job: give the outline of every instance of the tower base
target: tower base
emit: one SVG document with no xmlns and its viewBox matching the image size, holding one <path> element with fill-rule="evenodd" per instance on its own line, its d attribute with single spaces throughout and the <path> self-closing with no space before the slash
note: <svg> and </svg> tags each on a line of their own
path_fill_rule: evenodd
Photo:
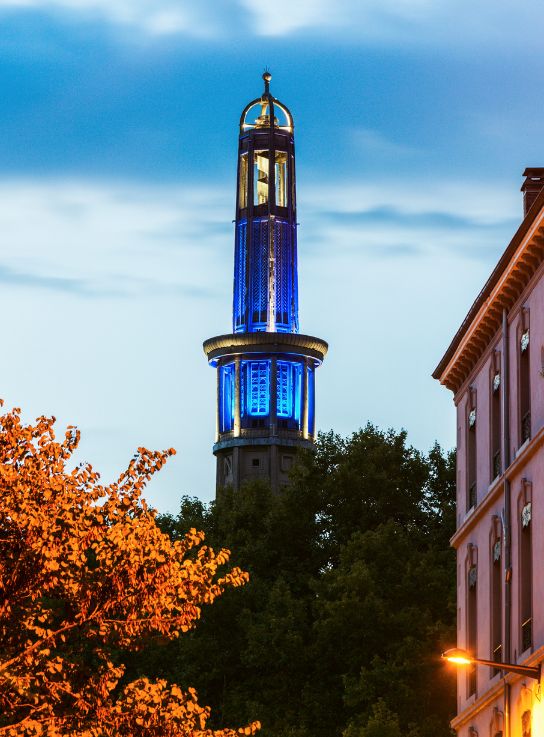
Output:
<svg viewBox="0 0 544 737">
<path fill-rule="evenodd" d="M 218 442 L 214 447 L 214 454 L 217 459 L 216 490 L 230 487 L 237 490 L 244 484 L 256 480 L 261 480 L 269 484 L 273 493 L 277 493 L 289 483 L 289 474 L 295 462 L 296 454 L 300 448 L 313 449 L 312 441 L 291 440 L 287 438 L 271 437 L 264 438 L 248 438 Z"/>
</svg>

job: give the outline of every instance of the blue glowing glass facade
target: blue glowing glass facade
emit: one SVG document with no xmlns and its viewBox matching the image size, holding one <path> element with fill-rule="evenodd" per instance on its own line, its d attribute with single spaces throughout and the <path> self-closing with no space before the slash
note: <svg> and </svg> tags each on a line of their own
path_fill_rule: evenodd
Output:
<svg viewBox="0 0 544 737">
<path fill-rule="evenodd" d="M 307 368 L 308 376 L 308 428 L 309 434 L 313 436 L 315 433 L 315 370 L 310 367 Z"/>
<path fill-rule="evenodd" d="M 235 367 L 234 363 L 230 363 L 219 368 L 219 432 L 228 432 L 233 429 L 234 415 L 235 376 Z"/>
<path fill-rule="evenodd" d="M 296 421 L 300 427 L 302 411 L 302 374 L 303 366 L 298 362 L 294 362 L 279 360 L 277 363 L 277 383 L 276 402 L 277 414 L 278 418 L 292 419 Z"/>
<path fill-rule="evenodd" d="M 238 198 L 237 196 L 233 304 L 233 333 L 272 332 L 298 333 L 298 290 L 294 139 L 292 127 L 275 127 L 272 132 L 269 126 L 242 127 L 239 143 Z"/>
<path fill-rule="evenodd" d="M 298 299 L 296 257 L 296 228 L 287 222 L 276 220 L 270 225 L 267 218 L 253 221 L 251 242 L 248 249 L 248 225 L 246 220 L 239 221 L 236 228 L 233 321 L 233 329 L 235 333 L 266 331 L 270 324 L 269 310 L 273 310 L 272 324 L 277 332 L 298 332 Z M 271 234 L 273 238 L 273 256 L 270 255 L 270 238 Z"/>
<path fill-rule="evenodd" d="M 242 417 L 246 415 L 250 417 L 263 417 L 269 415 L 270 401 L 270 360 L 260 360 L 258 361 L 243 361 L 241 368 L 241 389 L 242 393 L 241 412 Z"/>
</svg>

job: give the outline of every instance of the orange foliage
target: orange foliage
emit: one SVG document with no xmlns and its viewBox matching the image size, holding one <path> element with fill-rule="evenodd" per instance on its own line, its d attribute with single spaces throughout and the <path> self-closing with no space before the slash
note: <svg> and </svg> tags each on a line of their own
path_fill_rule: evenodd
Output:
<svg viewBox="0 0 544 737">
<path fill-rule="evenodd" d="M 33 426 L 22 424 L 19 409 L 0 416 L 0 737 L 179 737 L 230 737 L 252 734 L 259 728 L 258 722 L 239 730 L 212 731 L 206 728 L 209 709 L 198 705 L 195 690 L 143 679 L 127 684 L 122 681 L 124 669 L 110 653 L 124 649 L 138 649 L 145 638 L 153 635 L 170 640 L 194 626 L 203 604 L 210 604 L 227 587 L 244 585 L 248 575 L 236 568 L 222 574 L 217 570 L 229 561 L 229 550 L 216 552 L 202 544 L 205 535 L 192 529 L 183 540 L 172 542 L 156 525 L 154 513 L 140 496 L 147 481 L 175 451 L 151 452 L 141 447 L 126 471 L 111 486 L 100 485 L 98 474 L 86 463 L 68 471 L 67 464 L 80 439 L 77 429 L 70 426 L 62 443 L 55 440 L 52 419 L 40 417 Z"/>
</svg>

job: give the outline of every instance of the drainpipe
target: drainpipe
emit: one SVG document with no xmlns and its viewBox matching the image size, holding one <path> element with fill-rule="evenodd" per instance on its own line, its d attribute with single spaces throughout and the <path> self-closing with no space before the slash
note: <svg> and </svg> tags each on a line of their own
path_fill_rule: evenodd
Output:
<svg viewBox="0 0 544 737">
<path fill-rule="evenodd" d="M 503 662 L 512 662 L 511 650 L 512 592 L 511 583 L 512 573 L 511 550 L 511 496 L 510 483 L 506 476 L 506 471 L 510 464 L 510 440 L 509 401 L 510 397 L 509 386 L 509 356 L 508 333 L 508 317 L 507 310 L 503 308 L 502 323 L 502 365 L 501 369 L 502 403 L 501 411 L 503 424 L 502 451 L 502 468 L 504 479 L 503 524 L 505 592 L 504 615 L 504 637 Z M 511 737 L 510 718 L 510 684 L 505 681 L 504 686 L 504 719 L 505 737 Z"/>
</svg>

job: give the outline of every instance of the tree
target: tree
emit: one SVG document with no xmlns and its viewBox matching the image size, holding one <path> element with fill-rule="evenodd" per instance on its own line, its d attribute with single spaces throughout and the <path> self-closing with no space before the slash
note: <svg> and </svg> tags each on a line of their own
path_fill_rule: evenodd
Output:
<svg viewBox="0 0 544 737">
<path fill-rule="evenodd" d="M 315 453 L 301 454 L 290 485 L 277 496 L 262 484 L 250 484 L 235 493 L 228 490 L 210 505 L 184 498 L 178 517 L 162 516 L 159 524 L 177 540 L 193 525 L 205 530 L 212 543 L 220 540 L 233 550 L 234 562 L 250 572 L 250 583 L 240 592 L 229 592 L 203 615 L 201 626 L 171 647 L 150 648 L 135 664 L 135 674 L 192 681 L 222 719 L 241 721 L 259 718 L 268 737 L 339 737 L 345 730 L 348 737 L 374 734 L 381 727 L 404 737 L 449 737 L 448 722 L 455 708 L 455 684 L 451 674 L 444 672 L 437 656 L 455 634 L 455 557 L 448 543 L 454 529 L 455 457 L 436 446 L 426 455 L 407 445 L 405 432 L 381 431 L 369 425 L 345 439 L 330 432 L 320 436 Z M 210 652 L 220 653 L 210 664 Z"/>
<path fill-rule="evenodd" d="M 230 552 L 203 546 L 204 535 L 191 527 L 180 539 L 172 540 L 157 527 L 156 516 L 141 497 L 145 484 L 174 451 L 152 452 L 140 447 L 126 470 L 115 483 L 102 487 L 97 472 L 84 463 L 69 471 L 68 464 L 79 441 L 79 431 L 70 426 L 62 443 L 55 440 L 53 419 L 40 417 L 33 426 L 23 424 L 17 409 L 0 416 L 0 735 L 7 737 L 118 737 L 235 736 L 234 730 L 211 731 L 207 726 L 209 709 L 198 704 L 196 692 L 161 679 L 154 681 L 144 677 L 128 681 L 122 659 L 126 651 L 135 651 L 152 638 L 169 641 L 190 630 L 200 616 L 203 605 L 210 604 L 227 589 L 245 584 L 249 576 L 238 568 L 225 571 Z M 249 736 L 259 728 L 258 722 L 238 731 Z"/>
</svg>

